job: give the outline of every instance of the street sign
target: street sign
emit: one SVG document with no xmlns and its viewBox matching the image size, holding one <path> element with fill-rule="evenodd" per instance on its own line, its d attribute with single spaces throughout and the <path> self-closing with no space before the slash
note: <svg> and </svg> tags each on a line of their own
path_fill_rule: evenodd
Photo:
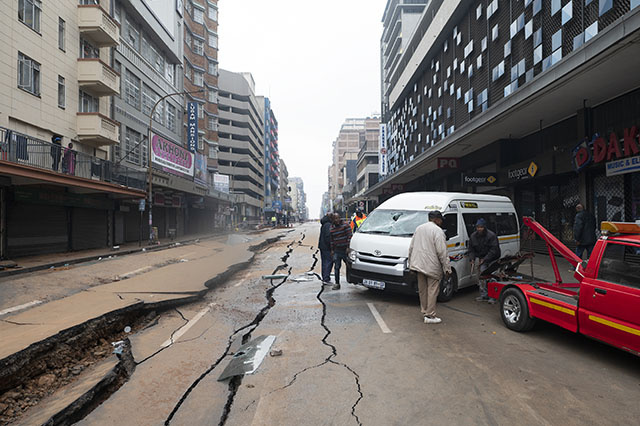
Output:
<svg viewBox="0 0 640 426">
<path fill-rule="evenodd" d="M 189 151 L 196 152 L 198 147 L 198 102 L 188 102 L 187 109 L 187 113 L 188 121 L 187 125 L 188 147 Z"/>
<path fill-rule="evenodd" d="M 146 206 L 146 201 L 145 199 L 141 199 L 140 201 L 139 199 L 139 211 L 144 211 Z"/>
</svg>

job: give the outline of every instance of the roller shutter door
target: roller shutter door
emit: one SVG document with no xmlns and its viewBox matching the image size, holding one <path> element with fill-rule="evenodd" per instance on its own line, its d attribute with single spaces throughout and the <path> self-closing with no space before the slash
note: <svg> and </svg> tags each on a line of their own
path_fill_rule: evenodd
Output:
<svg viewBox="0 0 640 426">
<path fill-rule="evenodd" d="M 16 203 L 8 206 L 7 231 L 7 242 L 8 256 L 13 257 L 61 252 L 68 251 L 68 227 L 67 212 L 66 207 Z"/>
<path fill-rule="evenodd" d="M 108 245 L 108 235 L 107 210 L 102 210 L 78 208 L 73 208 L 72 217 L 72 228 L 71 237 L 73 250 L 82 250 L 105 247 Z"/>
</svg>

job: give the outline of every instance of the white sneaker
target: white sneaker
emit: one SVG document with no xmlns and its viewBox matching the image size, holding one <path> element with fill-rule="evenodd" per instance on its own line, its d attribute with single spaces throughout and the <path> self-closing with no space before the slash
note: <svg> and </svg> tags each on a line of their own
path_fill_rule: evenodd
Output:
<svg viewBox="0 0 640 426">
<path fill-rule="evenodd" d="M 434 317 L 424 316 L 424 323 L 427 324 L 438 324 L 442 322 L 442 321 L 440 318 L 433 316 Z"/>
</svg>

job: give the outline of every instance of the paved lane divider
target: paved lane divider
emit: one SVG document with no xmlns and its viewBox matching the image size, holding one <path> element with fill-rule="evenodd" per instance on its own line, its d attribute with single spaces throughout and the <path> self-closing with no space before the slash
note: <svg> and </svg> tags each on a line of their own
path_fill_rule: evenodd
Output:
<svg viewBox="0 0 640 426">
<path fill-rule="evenodd" d="M 39 300 L 35 300 L 30 302 L 5 309 L 0 311 L 0 316 L 5 315 L 10 313 L 28 308 L 42 303 L 43 302 Z"/>
<path fill-rule="evenodd" d="M 173 335 L 173 336 L 165 341 L 161 346 L 163 348 L 170 346 L 174 343 L 191 328 L 205 315 L 209 312 L 214 305 L 214 303 L 211 303 L 204 309 L 198 313 L 182 327 L 177 331 Z"/>
<path fill-rule="evenodd" d="M 375 306 L 374 305 L 373 303 L 367 303 L 367 305 L 373 316 L 383 333 L 387 334 L 392 332 L 388 327 Z"/>
</svg>

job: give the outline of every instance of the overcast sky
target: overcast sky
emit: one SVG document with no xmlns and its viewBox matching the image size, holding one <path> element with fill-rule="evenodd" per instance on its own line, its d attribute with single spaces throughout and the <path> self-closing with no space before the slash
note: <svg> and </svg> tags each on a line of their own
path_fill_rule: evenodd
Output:
<svg viewBox="0 0 640 426">
<path fill-rule="evenodd" d="M 328 0 L 321 2 L 293 0 L 219 0 L 219 59 L 221 68 L 236 72 L 251 71 L 256 82 L 257 94 L 268 96 L 279 125 L 279 149 L 291 176 L 303 177 L 310 215 L 314 218 L 318 217 L 323 193 L 327 190 L 327 168 L 330 164 L 332 145 L 345 118 L 369 116 L 380 111 L 380 62 L 379 45 L 382 28 L 381 20 L 386 0 Z"/>
</svg>

